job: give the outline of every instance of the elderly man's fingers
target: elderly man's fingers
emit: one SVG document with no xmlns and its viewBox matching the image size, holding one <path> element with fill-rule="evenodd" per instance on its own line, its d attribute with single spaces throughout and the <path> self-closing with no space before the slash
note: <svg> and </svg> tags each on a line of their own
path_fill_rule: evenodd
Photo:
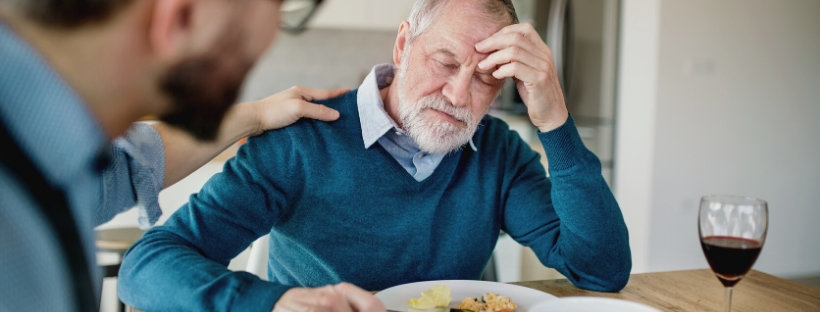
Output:
<svg viewBox="0 0 820 312">
<path fill-rule="evenodd" d="M 358 287 L 348 283 L 341 283 L 334 286 L 335 289 L 349 302 L 351 307 L 356 311 L 361 312 L 384 312 L 385 310 L 383 303 L 370 293 Z"/>
<path fill-rule="evenodd" d="M 499 66 L 498 69 L 493 72 L 493 76 L 497 79 L 512 78 L 528 83 L 531 83 L 537 85 L 546 81 L 547 75 L 543 70 L 538 70 L 535 68 L 526 64 L 518 62 L 510 63 Z"/>
<path fill-rule="evenodd" d="M 532 26 L 532 25 L 525 23 L 520 24 L 515 24 L 507 26 L 499 30 L 499 31 L 479 42 L 475 44 L 476 51 L 483 53 L 490 53 L 510 46 L 521 45 L 530 45 L 530 44 L 547 46 L 546 45 Z"/>
<path fill-rule="evenodd" d="M 512 46 L 507 48 L 499 50 L 490 54 L 478 64 L 479 69 L 486 70 L 499 66 L 510 63 L 518 62 L 523 63 L 535 68 L 540 68 L 547 71 L 551 66 L 551 55 L 547 56 L 543 54 L 535 54 L 530 50 L 515 46 Z"/>
<path fill-rule="evenodd" d="M 304 311 L 323 312 L 354 312 L 353 308 L 344 295 L 336 290 L 332 285 L 318 288 L 294 288 L 289 290 L 282 295 L 273 308 L 273 312 L 300 312 Z"/>
</svg>

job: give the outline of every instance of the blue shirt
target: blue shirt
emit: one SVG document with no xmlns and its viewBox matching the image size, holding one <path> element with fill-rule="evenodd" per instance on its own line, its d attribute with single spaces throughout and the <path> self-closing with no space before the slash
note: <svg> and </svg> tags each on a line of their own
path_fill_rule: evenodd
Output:
<svg viewBox="0 0 820 312">
<path fill-rule="evenodd" d="M 156 223 L 162 214 L 158 201 L 158 195 L 164 185 L 165 153 L 161 137 L 158 133 L 150 124 L 143 122 L 137 122 L 132 125 L 124 136 L 116 139 L 111 146 L 111 163 L 102 171 L 103 186 L 96 218 L 97 226 L 110 220 L 117 214 L 133 207 L 138 208 L 138 223 L 141 228 L 147 228 Z"/>
<path fill-rule="evenodd" d="M 323 103 L 340 111 L 341 117 L 332 123 L 303 119 L 290 126 L 250 138 L 217 175 L 162 225 L 149 230 L 125 255 L 117 288 L 121 299 L 130 305 L 150 311 L 270 311 L 277 299 L 292 286 L 312 287 L 347 281 L 369 290 L 379 290 L 399 284 L 423 280 L 479 278 L 493 250 L 501 229 L 532 250 L 544 265 L 555 268 L 579 287 L 595 290 L 615 291 L 625 286 L 631 267 L 627 230 L 617 203 L 601 175 L 600 161 L 585 148 L 571 119 L 556 130 L 538 134 L 550 162 L 548 179 L 538 154 L 501 120 L 490 116 L 483 118 L 473 138 L 479 149 L 463 149 L 446 155 L 431 176 L 418 182 L 380 145 L 364 149 L 356 90 Z M 270 233 L 268 282 L 246 272 L 230 272 L 225 265 L 258 237 Z"/>
<path fill-rule="evenodd" d="M 357 101 L 364 147 L 370 149 L 377 141 L 416 181 L 421 181 L 431 176 L 446 154 L 432 154 L 422 151 L 414 140 L 392 120 L 385 110 L 383 101 L 379 91 L 391 84 L 394 76 L 394 64 L 382 64 L 374 66 L 358 89 Z M 469 145 L 475 152 L 476 148 L 471 138 Z"/>
<path fill-rule="evenodd" d="M 110 146 L 100 125 L 92 115 L 76 92 L 43 59 L 41 55 L 0 22 L 0 120 L 49 182 L 63 191 L 73 214 L 94 275 L 93 281 L 101 281 L 100 273 L 95 263 L 94 226 L 109 220 L 117 213 L 135 206 L 137 196 L 133 193 L 144 193 L 150 181 L 134 184 L 129 176 L 129 167 L 141 167 L 132 160 L 141 156 L 128 155 L 125 151 L 129 146 L 140 146 L 139 150 L 156 150 L 156 144 L 127 143 L 147 133 L 142 125 L 132 130 L 132 138 Z M 66 267 L 57 243 L 46 220 L 41 217 L 19 181 L 5 168 L 0 165 L 0 262 L 0 311 L 63 311 L 73 306 Z M 108 177 L 103 178 L 98 167 L 101 159 L 111 159 Z M 146 164 L 157 161 L 156 152 L 147 157 Z M 102 204 L 105 201 L 119 205 Z M 164 157 L 160 162 L 164 167 Z M 151 215 L 147 209 L 145 215 Z"/>
<path fill-rule="evenodd" d="M 99 172 L 95 165 L 99 153 L 106 148 L 106 139 L 98 123 L 92 116 L 76 93 L 41 59 L 37 52 L 20 40 L 7 28 L 0 24 L 0 101 L 0 117 L 12 136 L 50 183 L 63 190 L 76 220 L 80 236 L 84 241 L 88 259 L 94 259 L 94 242 L 95 209 L 98 205 L 101 183 Z M 38 215 L 37 204 L 29 199 L 18 180 L 4 168 L 0 168 L 0 202 L 0 287 L 0 311 L 60 311 L 73 306 L 67 271 L 58 243 L 54 238 L 47 221 Z M 93 281 L 100 280 L 99 271 L 92 262 Z"/>
</svg>

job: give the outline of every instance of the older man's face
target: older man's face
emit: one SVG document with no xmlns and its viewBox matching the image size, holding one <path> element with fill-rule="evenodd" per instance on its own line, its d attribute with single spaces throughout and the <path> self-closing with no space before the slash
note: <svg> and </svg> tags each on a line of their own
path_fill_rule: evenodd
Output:
<svg viewBox="0 0 820 312">
<path fill-rule="evenodd" d="M 399 113 L 403 128 L 415 139 L 422 149 L 435 153 L 444 153 L 457 149 L 469 141 L 474 133 L 478 123 L 485 114 L 503 82 L 494 78 L 489 71 L 480 71 L 476 65 L 488 55 L 476 52 L 475 44 L 498 31 L 504 26 L 492 20 L 472 5 L 462 5 L 454 4 L 445 7 L 430 27 L 406 48 L 400 64 L 398 77 Z"/>
</svg>

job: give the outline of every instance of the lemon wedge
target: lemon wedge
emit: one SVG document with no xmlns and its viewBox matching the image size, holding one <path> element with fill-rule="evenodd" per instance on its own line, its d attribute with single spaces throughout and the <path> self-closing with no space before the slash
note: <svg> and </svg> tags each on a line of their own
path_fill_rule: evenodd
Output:
<svg viewBox="0 0 820 312">
<path fill-rule="evenodd" d="M 409 307 L 416 309 L 432 309 L 438 307 L 448 307 L 452 299 L 450 293 L 449 287 L 445 285 L 434 285 L 429 290 L 421 292 L 421 297 L 417 298 L 413 298 L 408 301 Z"/>
</svg>

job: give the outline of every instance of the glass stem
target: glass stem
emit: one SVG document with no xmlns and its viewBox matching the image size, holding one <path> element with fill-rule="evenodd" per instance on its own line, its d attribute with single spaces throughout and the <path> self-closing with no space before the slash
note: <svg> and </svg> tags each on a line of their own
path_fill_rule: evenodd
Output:
<svg viewBox="0 0 820 312">
<path fill-rule="evenodd" d="M 733 287 L 725 287 L 725 312 L 731 312 L 732 301 L 733 293 Z"/>
</svg>

